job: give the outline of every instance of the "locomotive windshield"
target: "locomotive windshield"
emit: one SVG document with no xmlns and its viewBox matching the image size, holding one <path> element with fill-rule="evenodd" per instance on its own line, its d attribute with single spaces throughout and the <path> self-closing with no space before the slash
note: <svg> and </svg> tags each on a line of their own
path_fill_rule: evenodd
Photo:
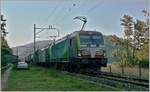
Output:
<svg viewBox="0 0 150 92">
<path fill-rule="evenodd" d="M 100 35 L 80 35 L 80 43 L 83 45 L 94 45 L 92 44 L 97 45 L 103 45 L 104 44 L 103 37 Z"/>
</svg>

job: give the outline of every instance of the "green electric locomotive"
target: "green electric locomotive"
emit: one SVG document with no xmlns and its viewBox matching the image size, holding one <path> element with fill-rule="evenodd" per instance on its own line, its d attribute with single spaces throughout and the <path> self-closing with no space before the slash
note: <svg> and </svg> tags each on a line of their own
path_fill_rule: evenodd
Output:
<svg viewBox="0 0 150 92">
<path fill-rule="evenodd" d="M 47 65 L 54 66 L 58 69 L 72 71 L 78 71 L 82 72 L 89 71 L 99 71 L 101 67 L 105 67 L 107 64 L 106 51 L 104 46 L 104 42 L 103 35 L 100 33 L 102 32 L 92 31 L 75 31 L 75 32 L 55 41 L 51 45 L 46 48 L 41 50 L 37 50 L 35 53 L 35 61 L 38 63 L 42 63 Z"/>
</svg>

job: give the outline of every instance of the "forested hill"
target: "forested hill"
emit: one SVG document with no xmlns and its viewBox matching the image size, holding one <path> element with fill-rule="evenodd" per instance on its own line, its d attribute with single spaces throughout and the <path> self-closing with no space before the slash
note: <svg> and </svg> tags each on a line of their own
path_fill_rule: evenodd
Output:
<svg viewBox="0 0 150 92">
<path fill-rule="evenodd" d="M 19 58 L 22 58 L 26 56 L 31 53 L 33 53 L 34 49 L 34 44 L 32 43 L 28 43 L 30 44 L 21 45 L 23 46 L 12 47 L 13 52 L 15 55 L 18 54 Z M 49 45 L 51 42 L 50 40 L 46 40 L 42 41 L 37 41 L 36 44 L 36 48 L 39 48 L 40 49 L 45 47 Z"/>
</svg>

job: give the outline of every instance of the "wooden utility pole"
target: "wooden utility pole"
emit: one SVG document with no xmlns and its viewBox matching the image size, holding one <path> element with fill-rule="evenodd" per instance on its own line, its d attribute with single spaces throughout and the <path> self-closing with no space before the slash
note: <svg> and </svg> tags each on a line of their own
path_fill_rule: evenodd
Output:
<svg viewBox="0 0 150 92">
<path fill-rule="evenodd" d="M 112 73 L 111 69 L 111 65 L 109 65 L 109 72 Z"/>
<path fill-rule="evenodd" d="M 142 72 L 141 69 L 141 62 L 139 62 L 139 78 L 141 79 Z"/>
</svg>

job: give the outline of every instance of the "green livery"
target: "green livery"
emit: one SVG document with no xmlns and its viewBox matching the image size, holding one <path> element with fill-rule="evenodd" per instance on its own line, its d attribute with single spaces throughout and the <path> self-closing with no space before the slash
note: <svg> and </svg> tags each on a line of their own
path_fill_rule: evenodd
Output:
<svg viewBox="0 0 150 92">
<path fill-rule="evenodd" d="M 65 61 L 69 59 L 69 51 L 68 47 L 69 49 L 69 44 L 67 39 L 64 40 L 59 42 L 52 45 L 51 50 L 50 54 L 51 52 L 51 56 L 49 57 L 51 57 L 50 61 L 52 62 L 53 61 L 59 62 L 60 61 Z"/>
<path fill-rule="evenodd" d="M 76 36 L 77 42 L 77 49 L 79 52 L 80 48 L 80 37 L 78 32 L 77 34 L 77 38 Z"/>
<path fill-rule="evenodd" d="M 101 33 L 100 32 L 92 31 L 75 31 L 75 32 L 51 43 L 51 45 L 46 48 L 44 48 L 40 50 L 39 49 L 35 51 L 35 62 L 37 63 L 58 64 L 72 65 L 75 66 L 79 65 L 78 67 L 82 66 L 83 65 L 87 68 L 91 68 L 93 67 L 97 69 L 102 66 L 106 66 L 107 62 L 107 59 L 105 55 L 105 50 L 103 37 Z M 30 58 L 29 60 L 31 60 Z"/>
</svg>

